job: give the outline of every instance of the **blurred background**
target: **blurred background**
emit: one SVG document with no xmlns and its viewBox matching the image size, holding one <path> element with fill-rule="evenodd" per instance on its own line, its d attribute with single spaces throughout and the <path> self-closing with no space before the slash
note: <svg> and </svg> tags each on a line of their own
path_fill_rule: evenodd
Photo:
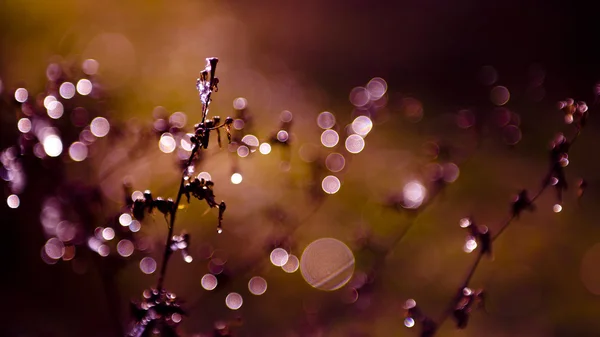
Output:
<svg viewBox="0 0 600 337">
<path fill-rule="evenodd" d="M 594 45 L 598 30 L 593 20 L 597 9 L 576 3 L 503 1 L 318 1 L 288 2 L 266 1 L 69 1 L 0 1 L 0 139 L 2 186 L 2 284 L 5 291 L 1 336 L 124 336 L 130 325 L 129 302 L 141 300 L 143 291 L 156 285 L 168 227 L 159 211 L 140 222 L 127 218 L 126 195 L 150 189 L 154 196 L 176 197 L 182 159 L 190 154 L 186 135 L 202 117 L 195 84 L 206 57 L 218 56 L 219 91 L 213 95 L 210 115 L 234 117 L 233 143 L 219 148 L 214 134 L 195 171 L 211 177 L 217 199 L 227 201 L 223 234 L 216 234 L 217 212 L 196 199 L 179 212 L 174 233 L 190 233 L 189 264 L 175 251 L 166 278 L 166 288 L 180 296 L 188 313 L 178 329 L 182 336 L 234 335 L 247 336 L 418 336 L 418 327 L 405 328 L 403 304 L 413 297 L 428 316 L 441 316 L 477 255 L 465 246 L 466 231 L 459 227 L 459 219 L 469 215 L 495 232 L 508 217 L 510 202 L 522 187 L 535 194 L 547 170 L 549 143 L 559 131 L 570 137 L 576 132 L 556 103 L 570 98 L 587 102 L 592 117 L 571 151 L 566 171 L 569 187 L 560 202 L 552 189 L 536 200 L 537 210 L 525 213 L 494 242 L 494 260 L 484 258 L 469 285 L 486 290 L 485 310 L 474 310 L 467 330 L 457 330 L 450 319 L 441 326 L 440 336 L 598 336 L 600 301 L 600 236 L 595 205 L 599 199 L 598 122 L 594 115 L 600 69 Z M 319 269 L 332 267 L 342 271 L 334 281 L 319 280 Z M 326 253 L 304 251 L 309 244 L 325 237 L 339 241 L 317 241 Z M 584 178 L 589 187 L 578 198 L 578 180 Z"/>
</svg>

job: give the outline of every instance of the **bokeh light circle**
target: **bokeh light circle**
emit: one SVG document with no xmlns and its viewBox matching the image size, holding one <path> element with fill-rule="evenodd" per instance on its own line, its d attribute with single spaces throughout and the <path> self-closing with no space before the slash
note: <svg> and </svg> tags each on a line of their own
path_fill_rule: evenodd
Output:
<svg viewBox="0 0 600 337">
<path fill-rule="evenodd" d="M 69 155 L 72 160 L 78 162 L 82 161 L 86 159 L 88 154 L 88 149 L 87 147 L 84 143 L 76 141 L 78 142 L 73 142 L 69 148 Z"/>
<path fill-rule="evenodd" d="M 509 102 L 510 97 L 510 93 L 508 89 L 506 87 L 502 86 L 497 86 L 493 88 L 492 88 L 490 92 L 490 99 L 492 103 L 498 106 L 502 106 Z"/>
<path fill-rule="evenodd" d="M 287 273 L 293 273 L 297 271 L 299 267 L 299 259 L 294 255 L 290 254 L 288 258 L 288 260 L 282 267 L 283 270 Z"/>
<path fill-rule="evenodd" d="M 93 135 L 97 137 L 102 137 L 106 136 L 109 132 L 110 128 L 110 124 L 106 118 L 102 117 L 97 117 L 92 120 L 92 121 L 90 125 L 90 129 Z"/>
<path fill-rule="evenodd" d="M 18 208 L 20 204 L 20 200 L 18 196 L 14 194 L 12 194 L 7 197 L 7 204 L 9 207 L 10 208 L 14 209 Z"/>
<path fill-rule="evenodd" d="M 62 142 L 59 136 L 55 135 L 49 135 L 44 138 L 43 143 L 43 147 L 46 154 L 51 157 L 55 157 L 59 156 L 62 152 L 63 148 Z"/>
<path fill-rule="evenodd" d="M 151 257 L 145 257 L 139 262 L 140 270 L 145 274 L 151 274 L 155 272 L 157 267 L 157 264 L 155 260 Z"/>
<path fill-rule="evenodd" d="M 273 265 L 280 267 L 286 264 L 288 260 L 289 256 L 286 250 L 285 250 L 281 248 L 276 248 L 271 252 L 270 256 L 270 260 Z"/>
<path fill-rule="evenodd" d="M 327 169 L 328 169 L 332 172 L 339 172 L 343 170 L 345 166 L 345 160 L 344 156 L 338 153 L 330 153 L 326 158 L 325 162 Z"/>
<path fill-rule="evenodd" d="M 339 179 L 335 176 L 331 175 L 325 177 L 322 181 L 322 187 L 323 191 L 329 194 L 333 194 L 337 193 L 340 189 L 341 187 L 341 183 Z"/>
<path fill-rule="evenodd" d="M 206 274 L 202 277 L 201 281 L 201 285 L 204 289 L 209 291 L 213 290 L 217 287 L 218 283 L 217 277 L 212 274 Z"/>
<path fill-rule="evenodd" d="M 329 129 L 324 131 L 323 131 L 321 135 L 321 142 L 323 146 L 331 148 L 338 144 L 339 140 L 339 136 L 337 132 L 333 130 Z"/>
<path fill-rule="evenodd" d="M 320 290 L 332 291 L 340 288 L 346 284 L 351 278 L 354 272 L 355 260 L 353 253 L 347 245 L 337 239 L 331 238 L 322 238 L 314 241 L 305 248 L 300 260 L 300 269 L 303 277 L 309 285 Z"/>
<path fill-rule="evenodd" d="M 317 123 L 320 128 L 325 129 L 329 129 L 333 127 L 335 125 L 336 121 L 335 116 L 331 113 L 327 111 L 324 111 L 319 114 L 317 118 Z"/>
<path fill-rule="evenodd" d="M 373 124 L 373 123 L 369 117 L 365 116 L 359 116 L 354 119 L 354 120 L 351 125 L 353 131 L 357 134 L 363 137 L 364 137 L 372 130 Z"/>
<path fill-rule="evenodd" d="M 241 295 L 237 293 L 233 292 L 228 294 L 225 300 L 226 305 L 229 309 L 233 310 L 237 310 L 241 307 L 243 303 L 243 299 Z"/>
<path fill-rule="evenodd" d="M 120 255 L 124 257 L 128 257 L 132 255 L 134 251 L 134 245 L 130 240 L 124 239 L 122 241 L 121 239 L 117 245 L 117 251 Z"/>
<path fill-rule="evenodd" d="M 365 143 L 364 139 L 358 134 L 354 134 L 349 136 L 348 137 L 345 142 L 345 147 L 347 151 L 353 154 L 357 154 L 361 152 L 364 148 L 365 147 Z"/>
<path fill-rule="evenodd" d="M 175 139 L 171 133 L 163 133 L 160 138 L 159 143 L 159 149 L 164 153 L 172 153 L 175 149 L 177 144 Z"/>
<path fill-rule="evenodd" d="M 251 278 L 248 284 L 248 288 L 250 292 L 254 295 L 261 295 L 265 293 L 267 289 L 267 283 L 265 279 L 259 276 L 256 276 Z"/>
</svg>

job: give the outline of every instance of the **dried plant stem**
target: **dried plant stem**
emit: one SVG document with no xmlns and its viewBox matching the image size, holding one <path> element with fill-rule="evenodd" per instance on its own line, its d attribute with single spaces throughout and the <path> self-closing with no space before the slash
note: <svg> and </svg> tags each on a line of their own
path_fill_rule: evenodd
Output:
<svg viewBox="0 0 600 337">
<path fill-rule="evenodd" d="M 478 267 L 484 255 L 484 250 L 480 249 L 475 260 L 467 272 L 466 276 L 455 294 L 447 307 L 439 318 L 435 322 L 438 328 L 443 324 L 452 313 L 463 294 L 463 289 L 468 286 Z M 517 218 L 517 214 L 512 214 L 507 219 L 493 236 L 492 235 L 491 242 L 495 241 Z M 529 205 L 534 205 L 536 200 L 546 191 L 550 184 L 544 183 L 533 197 L 529 201 Z M 578 131 L 569 142 L 572 145 L 580 135 L 580 131 Z M 552 172 L 552 166 L 547 174 L 548 177 Z"/>
</svg>

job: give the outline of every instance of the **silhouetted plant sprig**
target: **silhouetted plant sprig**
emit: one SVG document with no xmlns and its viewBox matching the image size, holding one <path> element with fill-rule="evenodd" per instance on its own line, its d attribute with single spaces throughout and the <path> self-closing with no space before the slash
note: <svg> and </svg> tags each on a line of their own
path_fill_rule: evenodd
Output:
<svg viewBox="0 0 600 337">
<path fill-rule="evenodd" d="M 213 190 L 214 183 L 201 177 L 192 177 L 194 170 L 194 163 L 201 149 L 208 149 L 211 131 L 217 131 L 219 147 L 221 144 L 221 129 L 225 129 L 229 142 L 231 142 L 231 126 L 234 120 L 229 116 L 222 122 L 220 117 L 207 118 L 211 101 L 211 94 L 217 91 L 219 80 L 215 75 L 218 58 L 208 58 L 206 67 L 201 72 L 196 84 L 202 105 L 202 121 L 194 126 L 194 134 L 190 137 L 192 149 L 183 169 L 178 192 L 175 199 L 154 198 L 149 190 L 143 193 L 143 197 L 133 201 L 131 210 L 134 217 L 139 220 L 143 219 L 146 212 L 151 213 L 156 209 L 165 216 L 168 226 L 168 231 L 161 268 L 156 288 L 145 292 L 144 296 L 145 300 L 138 304 L 132 306 L 135 323 L 128 336 L 138 337 L 147 336 L 155 332 L 165 336 L 177 336 L 176 329 L 183 313 L 174 295 L 164 289 L 164 282 L 170 257 L 175 251 L 180 250 L 185 261 L 190 263 L 193 259 L 188 253 L 190 238 L 189 234 L 173 235 L 176 216 L 181 200 L 184 194 L 189 204 L 191 195 L 199 200 L 205 200 L 210 208 L 219 208 L 217 232 L 222 233 L 223 214 L 226 208 L 225 201 L 216 202 Z"/>
<path fill-rule="evenodd" d="M 484 298 L 484 289 L 474 291 L 468 286 L 484 255 L 492 256 L 492 244 L 506 229 L 514 220 L 518 219 L 523 211 L 534 211 L 536 207 L 534 203 L 546 189 L 553 186 L 556 194 L 556 203 L 553 207 L 553 211 L 557 213 L 562 211 L 563 193 L 568 187 L 564 168 L 569 164 L 569 151 L 574 142 L 578 139 L 589 118 L 588 106 L 582 101 L 576 102 L 572 99 L 567 99 L 559 102 L 558 106 L 565 114 L 565 124 L 574 124 L 575 134 L 569 139 L 560 132 L 552 141 L 549 153 L 549 170 L 544 176 L 540 187 L 533 197 L 529 197 L 529 193 L 526 189 L 521 190 L 510 205 L 509 217 L 493 235 L 487 226 L 476 225 L 471 217 L 461 219 L 459 223 L 461 227 L 469 230 L 464 250 L 469 253 L 479 248 L 475 261 L 467 272 L 466 276 L 441 317 L 435 320 L 424 314 L 414 299 L 410 299 L 405 302 L 405 319 L 404 323 L 408 328 L 420 324 L 420 337 L 430 337 L 435 336 L 439 328 L 449 316 L 453 316 L 457 329 L 463 329 L 467 327 L 470 315 L 474 304 L 479 308 L 483 308 Z M 577 195 L 581 199 L 587 185 L 585 179 L 579 179 Z"/>
</svg>

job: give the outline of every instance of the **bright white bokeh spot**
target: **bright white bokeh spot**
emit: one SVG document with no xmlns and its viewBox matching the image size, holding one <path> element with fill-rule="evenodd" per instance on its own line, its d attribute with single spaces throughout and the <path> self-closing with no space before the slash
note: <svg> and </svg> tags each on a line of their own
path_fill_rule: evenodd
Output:
<svg viewBox="0 0 600 337">
<path fill-rule="evenodd" d="M 299 267 L 299 259 L 294 255 L 290 254 L 288 258 L 288 260 L 282 267 L 283 270 L 287 273 L 293 273 L 297 271 Z"/>
<path fill-rule="evenodd" d="M 427 189 L 418 181 L 411 181 L 404 186 L 403 191 L 403 201 L 404 201 L 403 205 L 405 208 L 412 209 L 418 208 L 423 202 L 426 196 Z"/>
<path fill-rule="evenodd" d="M 141 271 L 146 274 L 151 274 L 155 272 L 157 267 L 157 264 L 155 260 L 151 257 L 144 257 L 140 262 L 139 266 Z"/>
<path fill-rule="evenodd" d="M 124 257 L 128 257 L 132 255 L 134 251 L 134 245 L 130 240 L 124 239 L 120 241 L 119 241 L 117 245 L 117 251 L 120 255 Z"/>
<path fill-rule="evenodd" d="M 202 277 L 201 281 L 201 285 L 204 289 L 209 291 L 213 290 L 217 287 L 218 283 L 217 278 L 212 274 L 206 274 Z"/>
<path fill-rule="evenodd" d="M 341 188 L 341 184 L 340 180 L 336 177 L 332 175 L 330 175 L 325 177 L 322 181 L 322 190 L 329 194 L 333 194 L 337 193 L 340 189 Z"/>
<path fill-rule="evenodd" d="M 76 86 L 77 92 L 81 95 L 85 96 L 90 94 L 92 90 L 92 82 L 87 79 L 83 79 L 79 80 Z"/>
<path fill-rule="evenodd" d="M 273 265 L 280 267 L 286 264 L 289 258 L 289 256 L 285 249 L 280 248 L 276 248 L 271 252 L 270 256 L 270 260 Z"/>
<path fill-rule="evenodd" d="M 23 133 L 27 133 L 31 131 L 32 125 L 31 120 L 28 118 L 21 118 L 18 122 L 17 124 L 19 131 Z"/>
<path fill-rule="evenodd" d="M 87 59 L 83 61 L 82 65 L 82 69 L 85 74 L 90 75 L 95 75 L 97 72 L 99 68 L 99 62 L 94 59 Z"/>
<path fill-rule="evenodd" d="M 248 103 L 245 97 L 238 97 L 233 100 L 233 108 L 237 110 L 242 110 L 246 108 Z"/>
<path fill-rule="evenodd" d="M 334 238 L 322 238 L 314 241 L 305 248 L 300 260 L 300 269 L 303 277 L 308 284 L 320 290 L 332 291 L 343 287 L 351 278 L 354 272 L 355 260 L 353 253 L 347 245 L 340 241 Z"/>
<path fill-rule="evenodd" d="M 463 251 L 467 253 L 471 253 L 473 251 L 477 248 L 477 243 L 475 239 L 471 237 L 469 237 L 465 244 L 463 248 Z"/>
<path fill-rule="evenodd" d="M 365 146 L 365 142 L 363 138 L 359 135 L 358 134 L 349 135 L 345 142 L 345 147 L 347 151 L 353 154 L 355 154 L 359 153 L 363 150 Z"/>
<path fill-rule="evenodd" d="M 412 328 L 415 324 L 415 322 L 413 318 L 409 317 L 406 317 L 404 321 L 404 325 L 409 328 Z"/>
<path fill-rule="evenodd" d="M 333 127 L 335 125 L 336 121 L 335 116 L 331 113 L 327 111 L 324 111 L 319 114 L 317 118 L 317 123 L 320 128 L 325 129 L 329 129 Z"/>
<path fill-rule="evenodd" d="M 119 221 L 120 225 L 126 227 L 130 225 L 133 219 L 132 219 L 131 215 L 127 213 L 124 213 L 119 216 Z"/>
<path fill-rule="evenodd" d="M 555 204 L 553 207 L 553 211 L 556 213 L 558 213 L 562 211 L 562 206 L 559 204 Z"/>
<path fill-rule="evenodd" d="M 47 112 L 48 116 L 54 119 L 58 119 L 63 116 L 64 111 L 64 107 L 62 103 L 56 100 L 49 103 L 47 108 Z"/>
<path fill-rule="evenodd" d="M 133 192 L 132 191 L 131 199 L 134 201 L 138 199 L 140 199 L 144 198 L 143 192 L 137 190 Z"/>
<path fill-rule="evenodd" d="M 241 295 L 237 293 L 233 292 L 228 294 L 225 300 L 226 305 L 229 309 L 233 310 L 237 310 L 241 307 L 243 303 L 243 299 Z"/>
<path fill-rule="evenodd" d="M 250 135 L 245 135 L 241 140 L 241 142 L 245 144 L 247 146 L 254 152 L 259 145 L 259 141 L 257 137 L 249 134 Z"/>
<path fill-rule="evenodd" d="M 106 118 L 102 117 L 95 117 L 90 124 L 90 129 L 93 135 L 97 137 L 103 137 L 107 135 L 109 133 L 110 129 L 110 124 Z"/>
<path fill-rule="evenodd" d="M 50 103 L 54 102 L 56 101 L 56 97 L 52 96 L 53 95 L 49 95 L 44 98 L 43 104 L 46 109 L 49 109 L 50 107 Z"/>
<path fill-rule="evenodd" d="M 10 208 L 14 209 L 18 208 L 20 204 L 20 200 L 18 196 L 14 194 L 12 194 L 7 197 L 7 204 L 9 207 Z"/>
<path fill-rule="evenodd" d="M 248 284 L 248 288 L 250 292 L 254 295 L 261 295 L 265 293 L 267 289 L 267 283 L 265 279 L 259 276 L 254 276 L 256 277 L 251 278 Z"/>
<path fill-rule="evenodd" d="M 182 137 L 180 141 L 180 145 L 183 150 L 188 151 L 192 151 L 194 146 L 191 140 L 191 137 L 195 135 L 192 133 L 188 133 Z"/>
<path fill-rule="evenodd" d="M 84 143 L 80 142 L 73 142 L 69 148 L 69 155 L 71 159 L 78 162 L 82 161 L 86 159 L 88 154 L 88 148 Z"/>
<path fill-rule="evenodd" d="M 176 146 L 176 141 L 172 134 L 168 133 L 163 133 L 160 138 L 159 143 L 159 148 L 162 152 L 167 153 L 171 153 L 175 150 Z"/>
<path fill-rule="evenodd" d="M 321 142 L 323 146 L 331 148 L 338 144 L 339 140 L 339 136 L 337 132 L 334 130 L 328 129 L 324 131 L 323 131 L 321 135 Z"/>
<path fill-rule="evenodd" d="M 175 323 L 180 323 L 182 319 L 182 318 L 181 314 L 177 313 L 173 313 L 171 316 L 171 320 Z"/>
<path fill-rule="evenodd" d="M 212 179 L 211 175 L 207 172 L 200 172 L 197 177 L 199 180 L 203 179 L 207 181 L 211 181 Z"/>
<path fill-rule="evenodd" d="M 271 145 L 268 143 L 263 143 L 259 145 L 259 150 L 261 154 L 266 155 L 270 153 L 271 151 Z"/>
<path fill-rule="evenodd" d="M 359 116 L 354 119 L 354 120 L 351 125 L 353 131 L 357 134 L 363 137 L 364 137 L 372 130 L 373 124 L 370 118 L 366 116 Z"/>
<path fill-rule="evenodd" d="M 193 261 L 193 257 L 190 255 L 185 255 L 184 257 L 184 261 L 187 263 L 191 263 Z"/>
<path fill-rule="evenodd" d="M 233 173 L 231 177 L 231 182 L 234 184 L 240 184 L 242 182 L 243 178 L 241 174 L 239 173 Z"/>
<path fill-rule="evenodd" d="M 47 155 L 51 157 L 55 157 L 59 156 L 62 152 L 63 148 L 62 142 L 59 136 L 55 135 L 49 135 L 44 138 L 43 143 L 44 150 Z"/>
<path fill-rule="evenodd" d="M 28 100 L 28 91 L 24 88 L 19 88 L 15 91 L 15 95 L 14 96 L 16 101 L 23 103 Z"/>
<path fill-rule="evenodd" d="M 66 82 L 62 83 L 59 89 L 59 92 L 60 96 L 66 99 L 70 99 L 73 98 L 76 92 L 76 89 L 74 84 L 70 82 Z"/>
<path fill-rule="evenodd" d="M 114 239 L 115 235 L 115 233 L 114 229 L 110 227 L 107 227 L 103 229 L 102 234 L 103 239 L 107 240 L 111 240 Z"/>
</svg>

